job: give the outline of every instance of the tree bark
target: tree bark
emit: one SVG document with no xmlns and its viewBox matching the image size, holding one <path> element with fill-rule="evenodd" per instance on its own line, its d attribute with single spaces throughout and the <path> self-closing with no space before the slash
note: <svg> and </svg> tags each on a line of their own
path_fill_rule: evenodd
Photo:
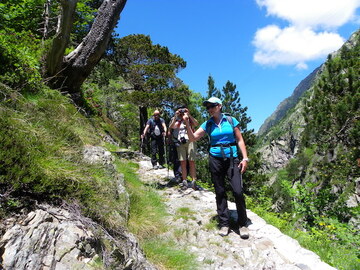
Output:
<svg viewBox="0 0 360 270">
<path fill-rule="evenodd" d="M 140 123 L 140 127 L 139 129 L 140 135 L 142 134 L 146 125 L 148 118 L 147 107 L 145 106 L 139 106 Z"/>
<path fill-rule="evenodd" d="M 51 87 L 74 94 L 78 93 L 82 84 L 89 75 L 102 56 L 110 39 L 112 32 L 115 27 L 121 12 L 126 4 L 126 0 L 104 0 L 104 1 L 98 11 L 97 16 L 88 34 L 78 46 L 76 49 L 62 59 L 61 66 L 56 68 L 55 71 L 48 72 L 49 77 L 51 77 L 50 82 Z"/>
<path fill-rule="evenodd" d="M 63 0 L 60 1 L 62 9 L 61 8 L 61 13 L 58 18 L 58 24 L 55 36 L 53 39 L 52 45 L 47 55 L 46 60 L 46 64 L 45 71 L 47 77 L 54 77 L 60 70 L 62 65 L 64 53 L 67 46 L 69 42 L 73 24 L 76 7 L 78 0 Z M 46 8 L 49 9 L 50 4 L 48 1 Z M 49 30 L 45 27 L 46 31 Z M 44 26 L 48 28 L 48 25 Z"/>
</svg>

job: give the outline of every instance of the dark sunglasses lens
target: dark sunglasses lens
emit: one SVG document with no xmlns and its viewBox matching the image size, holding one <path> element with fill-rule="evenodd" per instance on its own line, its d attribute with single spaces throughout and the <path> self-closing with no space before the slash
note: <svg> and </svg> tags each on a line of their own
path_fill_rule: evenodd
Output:
<svg viewBox="0 0 360 270">
<path fill-rule="evenodd" d="M 217 106 L 217 104 L 213 104 L 208 106 L 205 108 L 208 110 Z"/>
</svg>

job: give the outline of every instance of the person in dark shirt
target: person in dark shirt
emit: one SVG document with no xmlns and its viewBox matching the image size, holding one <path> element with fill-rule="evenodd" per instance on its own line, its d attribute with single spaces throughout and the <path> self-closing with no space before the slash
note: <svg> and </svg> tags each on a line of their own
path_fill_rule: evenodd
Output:
<svg viewBox="0 0 360 270">
<path fill-rule="evenodd" d="M 148 132 L 150 134 L 151 142 L 151 162 L 154 169 L 160 169 L 164 168 L 165 161 L 164 154 L 165 154 L 164 147 L 164 139 L 166 135 L 167 130 L 166 125 L 164 119 L 160 117 L 160 110 L 155 110 L 152 117 L 148 120 L 143 133 L 141 136 L 142 140 Z M 158 153 L 158 158 L 156 157 Z"/>
</svg>

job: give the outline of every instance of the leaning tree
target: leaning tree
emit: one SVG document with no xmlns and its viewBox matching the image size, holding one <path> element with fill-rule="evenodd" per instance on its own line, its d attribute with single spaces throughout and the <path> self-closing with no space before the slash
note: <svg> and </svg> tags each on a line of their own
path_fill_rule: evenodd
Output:
<svg viewBox="0 0 360 270">
<path fill-rule="evenodd" d="M 66 50 L 69 46 L 70 36 L 73 30 L 74 22 L 78 0 L 60 0 L 60 12 L 58 19 L 56 33 L 52 40 L 50 47 L 45 57 L 45 63 L 43 73 L 44 77 L 52 88 L 58 89 L 73 94 L 78 93 L 82 84 L 89 75 L 102 56 L 107 46 L 120 15 L 126 3 L 126 0 L 104 0 L 101 5 L 97 10 L 95 20 L 89 24 L 90 29 L 86 35 L 73 51 L 66 55 Z M 50 11 L 53 4 L 51 0 L 47 0 L 45 6 L 45 11 L 44 38 L 50 31 L 48 21 L 51 16 Z"/>
</svg>

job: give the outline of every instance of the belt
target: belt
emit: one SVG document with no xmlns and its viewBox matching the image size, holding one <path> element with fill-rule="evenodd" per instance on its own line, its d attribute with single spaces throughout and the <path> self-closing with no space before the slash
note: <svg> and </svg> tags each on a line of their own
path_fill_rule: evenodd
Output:
<svg viewBox="0 0 360 270">
<path fill-rule="evenodd" d="M 231 146 L 235 146 L 237 145 L 236 142 L 232 142 L 234 143 L 224 144 L 219 144 L 211 145 L 211 147 L 220 147 L 221 153 L 224 160 L 228 159 L 227 158 L 225 155 L 224 150 L 224 148 L 226 148 L 230 147 L 230 168 L 233 169 L 233 150 Z"/>
</svg>

